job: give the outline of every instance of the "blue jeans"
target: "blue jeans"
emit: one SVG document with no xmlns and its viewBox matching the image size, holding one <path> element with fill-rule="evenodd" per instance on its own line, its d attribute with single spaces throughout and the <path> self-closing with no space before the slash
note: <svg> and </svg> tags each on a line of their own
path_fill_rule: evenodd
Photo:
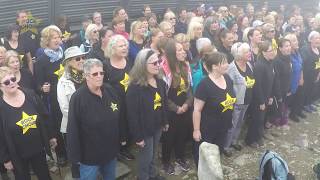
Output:
<svg viewBox="0 0 320 180">
<path fill-rule="evenodd" d="M 80 180 L 96 180 L 97 178 L 98 172 L 99 170 L 103 177 L 103 180 L 115 180 L 116 178 L 116 159 L 114 159 L 105 164 L 100 166 L 93 166 L 82 164 L 80 164 Z"/>
</svg>

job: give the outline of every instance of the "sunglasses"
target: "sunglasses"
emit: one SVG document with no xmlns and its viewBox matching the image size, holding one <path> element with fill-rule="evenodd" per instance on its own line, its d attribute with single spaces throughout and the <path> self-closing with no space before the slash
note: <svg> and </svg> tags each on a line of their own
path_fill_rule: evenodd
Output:
<svg viewBox="0 0 320 180">
<path fill-rule="evenodd" d="M 16 77 L 11 77 L 10 79 L 6 80 L 2 83 L 0 84 L 4 84 L 6 86 L 10 85 L 12 81 L 13 83 L 16 82 Z"/>
<path fill-rule="evenodd" d="M 160 60 L 158 60 L 147 64 L 152 64 L 153 66 L 157 66 L 161 64 L 162 60 L 158 59 Z"/>
<path fill-rule="evenodd" d="M 94 77 L 97 77 L 98 75 L 102 76 L 106 73 L 103 71 L 101 72 L 97 72 L 90 74 Z"/>
<path fill-rule="evenodd" d="M 80 60 L 84 60 L 84 57 L 77 57 L 75 59 L 78 63 Z"/>
<path fill-rule="evenodd" d="M 169 19 L 171 20 L 176 20 L 176 18 L 174 17 L 172 18 Z"/>
</svg>

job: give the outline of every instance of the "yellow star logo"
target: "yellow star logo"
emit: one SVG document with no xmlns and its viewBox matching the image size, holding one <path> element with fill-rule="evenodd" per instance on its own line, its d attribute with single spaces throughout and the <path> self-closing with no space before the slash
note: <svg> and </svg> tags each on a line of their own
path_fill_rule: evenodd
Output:
<svg viewBox="0 0 320 180">
<path fill-rule="evenodd" d="M 178 96 L 182 93 L 187 91 L 184 79 L 182 78 L 181 77 L 179 89 L 177 92 L 177 96 Z"/>
<path fill-rule="evenodd" d="M 64 68 L 62 64 L 61 63 L 59 69 L 54 72 L 54 74 L 58 76 L 58 79 L 61 79 L 59 78 L 63 75 L 64 71 Z"/>
<path fill-rule="evenodd" d="M 124 75 L 124 77 L 120 82 L 121 86 L 122 84 L 125 90 L 126 93 L 129 83 L 129 76 L 126 72 Z"/>
<path fill-rule="evenodd" d="M 319 60 L 315 62 L 315 66 L 316 64 L 315 69 L 320 69 L 320 58 Z"/>
<path fill-rule="evenodd" d="M 117 110 L 118 112 L 118 108 L 116 103 L 111 102 L 110 108 L 111 108 L 113 112 Z"/>
<path fill-rule="evenodd" d="M 34 17 L 33 16 L 31 12 L 28 12 L 27 15 L 27 24 L 22 28 L 20 32 L 21 34 L 25 32 L 30 31 L 34 33 L 34 34 L 38 34 L 38 32 L 37 27 L 41 24 L 42 20 Z M 35 36 L 33 35 L 30 37 L 33 39 L 35 39 Z"/>
<path fill-rule="evenodd" d="M 71 33 L 67 31 L 64 31 L 64 34 L 61 36 L 64 38 L 69 38 L 71 35 Z"/>
<path fill-rule="evenodd" d="M 248 76 L 246 76 L 246 87 L 248 88 L 252 88 L 253 87 L 255 83 L 255 79 L 252 78 L 252 79 Z"/>
<path fill-rule="evenodd" d="M 161 97 L 158 93 L 157 91 L 154 97 L 154 110 L 158 109 L 157 108 L 162 106 L 161 101 Z"/>
<path fill-rule="evenodd" d="M 15 124 L 21 127 L 22 127 L 23 133 L 23 134 L 27 133 L 28 130 L 32 128 L 37 128 L 36 122 L 37 118 L 37 115 L 28 115 L 27 113 L 23 112 L 22 113 L 22 119 Z"/>
<path fill-rule="evenodd" d="M 19 55 L 20 60 L 21 62 L 24 57 L 24 55 Z"/>
<path fill-rule="evenodd" d="M 228 109 L 233 110 L 233 105 L 236 101 L 236 98 L 232 98 L 229 94 L 228 92 L 226 95 L 226 100 L 220 103 L 223 107 L 224 109 L 221 111 L 224 112 L 228 110 Z"/>
</svg>

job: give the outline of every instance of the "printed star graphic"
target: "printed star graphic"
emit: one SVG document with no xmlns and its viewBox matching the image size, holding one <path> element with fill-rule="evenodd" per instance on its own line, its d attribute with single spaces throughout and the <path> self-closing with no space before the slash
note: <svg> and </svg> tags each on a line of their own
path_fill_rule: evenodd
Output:
<svg viewBox="0 0 320 180">
<path fill-rule="evenodd" d="M 20 61 L 22 61 L 22 60 L 24 56 L 25 55 L 19 55 Z"/>
<path fill-rule="evenodd" d="M 125 90 L 126 93 L 129 83 L 129 76 L 126 72 L 123 79 L 123 80 L 120 81 L 120 84 L 123 85 L 123 86 Z"/>
<path fill-rule="evenodd" d="M 65 38 L 69 38 L 71 34 L 70 32 L 66 31 L 64 31 L 64 34 L 62 36 Z"/>
<path fill-rule="evenodd" d="M 25 32 L 30 31 L 33 33 L 35 33 L 31 35 L 32 40 L 33 39 L 35 39 L 35 35 L 34 34 L 38 34 L 38 32 L 37 28 L 42 22 L 42 20 L 38 18 L 33 17 L 32 13 L 30 12 L 28 12 L 27 15 L 27 24 L 23 27 L 21 28 L 20 32 L 21 34 Z"/>
<path fill-rule="evenodd" d="M 61 76 L 62 76 L 64 72 L 64 68 L 62 64 L 60 64 L 60 68 L 56 71 L 53 73 L 58 76 L 58 78 L 59 80 Z"/>
<path fill-rule="evenodd" d="M 315 62 L 315 66 L 316 64 L 315 69 L 320 69 L 320 58 L 319 60 Z"/>
<path fill-rule="evenodd" d="M 118 108 L 116 103 L 111 102 L 110 108 L 111 108 L 113 112 L 117 110 L 118 112 Z"/>
<path fill-rule="evenodd" d="M 252 78 L 252 79 L 248 76 L 246 76 L 246 84 L 247 88 L 252 88 L 253 87 L 255 83 L 255 79 Z"/>
<path fill-rule="evenodd" d="M 233 105 L 236 101 L 236 98 L 232 98 L 229 94 L 228 92 L 226 95 L 226 100 L 220 103 L 223 107 L 224 109 L 221 111 L 224 112 L 228 110 L 228 109 L 233 110 Z"/>
<path fill-rule="evenodd" d="M 34 129 L 37 128 L 36 122 L 37 118 L 37 115 L 28 115 L 27 113 L 23 112 L 22 113 L 22 119 L 15 124 L 17 125 L 21 127 L 22 127 L 23 133 L 23 134 L 27 133 L 29 129 L 34 128 Z"/>
<path fill-rule="evenodd" d="M 186 87 L 185 82 L 183 78 L 181 78 L 180 83 L 179 90 L 177 91 L 177 95 L 178 97 L 181 93 L 186 92 Z"/>
<path fill-rule="evenodd" d="M 161 103 L 161 97 L 158 93 L 157 91 L 154 97 L 154 110 L 158 109 L 157 108 L 162 106 Z"/>
</svg>

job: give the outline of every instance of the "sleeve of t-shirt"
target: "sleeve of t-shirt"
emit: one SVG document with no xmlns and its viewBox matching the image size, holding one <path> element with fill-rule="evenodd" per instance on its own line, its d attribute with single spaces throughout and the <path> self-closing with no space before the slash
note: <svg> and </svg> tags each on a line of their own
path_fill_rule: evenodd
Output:
<svg viewBox="0 0 320 180">
<path fill-rule="evenodd" d="M 206 101 L 208 96 L 207 89 L 207 80 L 205 79 L 203 79 L 198 86 L 198 88 L 196 90 L 195 94 L 195 98 L 199 99 L 203 101 Z"/>
</svg>

